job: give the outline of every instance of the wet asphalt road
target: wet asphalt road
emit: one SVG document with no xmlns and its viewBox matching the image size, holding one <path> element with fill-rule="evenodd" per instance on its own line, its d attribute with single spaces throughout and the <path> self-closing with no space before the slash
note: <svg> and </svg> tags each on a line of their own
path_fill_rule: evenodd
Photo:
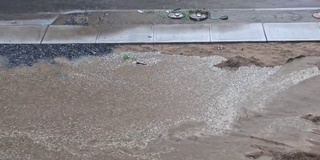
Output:
<svg viewBox="0 0 320 160">
<path fill-rule="evenodd" d="M 84 10 L 107 9 L 153 9 L 176 8 L 180 7 L 183 8 L 192 8 L 196 7 L 201 8 L 217 9 L 236 8 L 288 8 L 311 7 L 320 7 L 320 0 L 194 0 L 160 0 L 156 1 L 150 0 L 133 0 L 129 1 L 125 0 L 9 0 L 0 0 L 0 13 L 4 14 L 13 13 L 25 13 L 48 12 L 54 12 L 74 10 Z"/>
</svg>

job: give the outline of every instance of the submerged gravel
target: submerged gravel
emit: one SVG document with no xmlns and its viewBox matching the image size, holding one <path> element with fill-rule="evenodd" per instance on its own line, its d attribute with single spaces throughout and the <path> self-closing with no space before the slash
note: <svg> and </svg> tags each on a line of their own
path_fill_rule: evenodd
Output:
<svg viewBox="0 0 320 160">
<path fill-rule="evenodd" d="M 104 44 L 44 44 L 20 45 L 22 44 L 14 45 L 0 45 L 0 55 L 5 59 L 7 67 L 13 67 L 23 65 L 31 66 L 35 63 L 40 60 L 47 60 L 51 61 L 54 57 L 65 57 L 71 60 L 83 56 L 93 55 L 94 56 L 99 56 L 107 54 L 112 52 L 114 45 Z"/>
</svg>

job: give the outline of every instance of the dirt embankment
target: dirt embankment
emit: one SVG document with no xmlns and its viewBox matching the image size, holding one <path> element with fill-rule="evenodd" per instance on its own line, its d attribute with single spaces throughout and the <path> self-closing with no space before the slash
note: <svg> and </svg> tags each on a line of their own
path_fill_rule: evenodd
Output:
<svg viewBox="0 0 320 160">
<path fill-rule="evenodd" d="M 163 54 L 176 55 L 176 54 L 180 55 L 193 56 L 193 55 L 202 57 L 207 56 L 217 55 L 222 56 L 229 60 L 216 66 L 221 67 L 230 67 L 237 68 L 241 66 L 247 66 L 254 65 L 264 67 L 271 67 L 285 64 L 290 58 L 300 57 L 301 55 L 306 56 L 320 56 L 320 43 L 312 42 L 314 43 L 225 43 L 217 44 L 219 43 L 211 44 L 174 44 L 176 45 L 168 44 L 142 45 L 120 45 L 116 48 L 115 53 L 124 52 L 144 52 L 159 51 Z"/>
</svg>

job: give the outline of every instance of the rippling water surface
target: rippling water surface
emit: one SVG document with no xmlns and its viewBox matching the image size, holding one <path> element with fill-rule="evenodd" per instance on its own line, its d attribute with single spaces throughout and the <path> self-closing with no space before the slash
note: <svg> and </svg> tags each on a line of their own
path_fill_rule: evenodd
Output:
<svg viewBox="0 0 320 160">
<path fill-rule="evenodd" d="M 312 65 L 320 60 L 316 57 L 309 57 L 287 64 L 283 67 L 266 68 L 252 67 L 242 67 L 236 70 L 220 69 L 213 66 L 226 59 L 216 56 L 206 58 L 162 55 L 158 53 L 151 53 L 129 54 L 129 58 L 123 60 L 127 53 L 122 54 L 111 54 L 99 57 L 89 56 L 71 60 L 63 58 L 56 58 L 50 63 L 40 61 L 30 66 L 20 66 L 8 68 L 3 66 L 0 70 L 0 159 L 183 159 L 245 159 L 244 153 L 250 150 L 249 146 L 252 142 L 248 136 L 253 136 L 277 140 L 295 146 L 302 146 L 307 145 L 304 140 L 308 135 L 306 131 L 317 126 L 298 117 L 304 114 L 319 112 L 318 108 L 320 91 L 319 84 L 320 80 L 318 68 Z M 134 64 L 135 60 L 147 65 Z"/>
</svg>

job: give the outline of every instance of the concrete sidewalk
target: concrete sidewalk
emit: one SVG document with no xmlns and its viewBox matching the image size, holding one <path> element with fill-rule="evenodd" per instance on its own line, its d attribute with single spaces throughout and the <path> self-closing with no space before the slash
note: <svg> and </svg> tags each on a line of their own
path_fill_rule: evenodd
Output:
<svg viewBox="0 0 320 160">
<path fill-rule="evenodd" d="M 56 44 L 79 43 L 186 43 L 195 42 L 199 43 L 220 42 L 267 42 L 290 41 L 320 41 L 320 23 L 311 22 L 309 23 L 234 23 L 200 24 L 194 24 L 142 25 L 131 25 L 107 27 L 79 26 L 57 25 L 4 25 L 0 26 L 0 44 Z"/>
<path fill-rule="evenodd" d="M 209 10 L 210 14 L 208 20 L 197 22 L 188 19 L 174 20 L 167 17 L 169 10 L 144 10 L 142 14 L 134 10 L 109 10 L 90 12 L 86 12 L 76 11 L 72 13 L 61 14 L 57 13 L 43 14 L 33 14 L 25 16 L 21 15 L 15 15 L 9 16 L 0 20 L 0 44 L 57 44 L 80 43 L 174 43 L 199 43 L 222 42 L 266 42 L 289 41 L 320 41 L 320 21 L 312 17 L 312 13 L 317 11 L 304 9 L 300 10 L 299 9 L 287 11 L 279 8 L 270 10 Z M 75 17 L 85 21 L 85 24 L 74 22 Z M 220 20 L 219 16 L 228 15 L 228 20 Z M 180 12 L 185 14 L 191 10 L 181 9 Z"/>
</svg>

